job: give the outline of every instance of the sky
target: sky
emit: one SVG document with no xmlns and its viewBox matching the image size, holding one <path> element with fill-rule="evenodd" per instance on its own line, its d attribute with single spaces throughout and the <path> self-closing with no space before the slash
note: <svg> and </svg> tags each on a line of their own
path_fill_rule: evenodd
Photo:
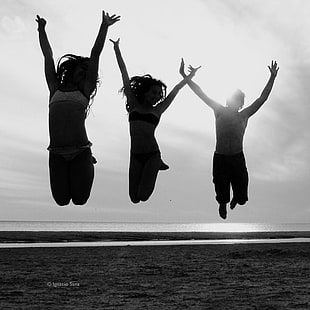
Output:
<svg viewBox="0 0 310 310">
<path fill-rule="evenodd" d="M 310 187 L 309 159 L 310 145 L 309 99 L 310 95 L 310 2 L 306 0 L 127 0 L 88 1 L 82 0 L 1 0 L 0 5 L 0 84 L 1 108 L 0 135 L 0 220 L 49 221 L 143 222 L 206 223 L 224 222 L 219 218 L 212 180 L 212 159 L 215 143 L 214 113 L 186 86 L 181 90 L 172 104 L 162 117 L 156 133 L 163 159 L 171 166 L 168 171 L 160 172 L 153 195 L 147 202 L 135 205 L 130 202 L 128 193 L 129 133 L 124 98 L 118 92 L 123 85 L 110 39 L 121 38 L 120 46 L 130 76 L 149 73 L 165 82 L 170 90 L 182 79 L 178 72 L 181 56 L 187 65 L 201 66 L 194 79 L 209 96 L 224 105 L 228 92 L 237 87 L 246 92 L 245 105 L 249 105 L 259 96 L 269 77 L 268 65 L 275 59 L 280 68 L 273 90 L 267 102 L 249 121 L 244 140 L 244 149 L 250 178 L 248 203 L 229 212 L 227 223 L 309 223 L 310 209 L 306 193 Z M 43 58 L 39 45 L 35 18 L 37 14 L 47 20 L 47 32 L 57 61 L 65 52 L 88 56 L 100 26 L 102 10 L 121 16 L 121 21 L 110 27 L 100 62 L 101 84 L 86 123 L 88 135 L 93 144 L 92 150 L 98 161 L 95 167 L 95 178 L 90 200 L 82 207 L 73 206 L 58 207 L 51 197 L 48 170 L 48 90 L 44 79 Z"/>
</svg>

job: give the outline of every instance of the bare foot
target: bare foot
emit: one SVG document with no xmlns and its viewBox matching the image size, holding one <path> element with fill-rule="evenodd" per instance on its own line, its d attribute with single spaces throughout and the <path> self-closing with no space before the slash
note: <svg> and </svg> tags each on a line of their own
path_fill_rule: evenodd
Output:
<svg viewBox="0 0 310 310">
<path fill-rule="evenodd" d="M 161 164 L 159 170 L 168 170 L 169 168 L 170 167 L 161 160 Z"/>
<path fill-rule="evenodd" d="M 237 201 L 233 198 L 230 203 L 230 209 L 232 210 L 236 207 L 237 203 Z"/>
<path fill-rule="evenodd" d="M 221 218 L 226 219 L 227 216 L 226 203 L 222 203 L 224 204 L 220 204 L 219 207 L 219 214 Z"/>
</svg>

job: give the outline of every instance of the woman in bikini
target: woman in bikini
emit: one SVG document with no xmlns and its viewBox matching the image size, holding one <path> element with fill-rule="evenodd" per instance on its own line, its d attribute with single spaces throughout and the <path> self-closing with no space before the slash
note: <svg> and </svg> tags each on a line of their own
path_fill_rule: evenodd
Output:
<svg viewBox="0 0 310 310">
<path fill-rule="evenodd" d="M 40 46 L 44 57 L 45 76 L 50 93 L 49 98 L 49 127 L 50 143 L 48 148 L 49 152 L 49 164 L 50 184 L 53 198 L 58 205 L 63 206 L 68 205 L 71 201 L 77 205 L 82 205 L 86 203 L 90 195 L 94 177 L 94 166 L 95 160 L 92 155 L 91 150 L 91 143 L 88 139 L 85 126 L 85 121 L 90 105 L 96 93 L 98 84 L 98 74 L 99 58 L 103 48 L 108 28 L 119 20 L 119 16 L 112 15 L 111 17 L 103 11 L 102 14 L 102 22 L 96 40 L 92 49 L 90 57 L 84 57 L 71 54 L 64 55 L 58 62 L 56 70 L 53 57 L 53 53 L 45 30 L 46 20 L 37 15 L 37 20 Z"/>
<path fill-rule="evenodd" d="M 155 137 L 155 130 L 159 123 L 161 115 L 166 111 L 179 91 L 186 85 L 187 81 L 194 76 L 198 68 L 191 71 L 191 74 L 187 76 L 173 88 L 171 92 L 166 96 L 166 86 L 162 81 L 155 79 L 150 75 L 136 76 L 129 78 L 128 72 L 120 51 L 119 45 L 120 39 L 116 41 L 110 40 L 113 44 L 119 68 L 121 72 L 123 82 L 123 86 L 122 90 L 127 99 L 126 109 L 128 114 L 131 142 L 129 173 L 129 195 L 132 202 L 137 203 L 148 200 L 154 190 L 157 176 L 159 170 L 165 170 L 169 168 L 161 159 L 160 149 Z"/>
</svg>

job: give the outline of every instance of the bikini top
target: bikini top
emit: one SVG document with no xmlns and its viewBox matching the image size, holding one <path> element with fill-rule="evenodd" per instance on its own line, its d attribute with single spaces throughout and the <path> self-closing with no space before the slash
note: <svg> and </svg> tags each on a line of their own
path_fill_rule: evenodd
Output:
<svg viewBox="0 0 310 310">
<path fill-rule="evenodd" d="M 70 101 L 78 103 L 82 105 L 85 109 L 87 108 L 89 103 L 89 99 L 80 91 L 79 90 L 69 91 L 64 92 L 66 91 L 57 90 L 52 97 L 49 104 L 51 106 L 53 103 L 63 101 Z"/>
<path fill-rule="evenodd" d="M 152 124 L 156 126 L 157 126 L 159 122 L 159 118 L 155 115 L 151 113 L 141 113 L 137 111 L 133 111 L 129 113 L 129 122 L 138 120 L 147 122 Z"/>
</svg>

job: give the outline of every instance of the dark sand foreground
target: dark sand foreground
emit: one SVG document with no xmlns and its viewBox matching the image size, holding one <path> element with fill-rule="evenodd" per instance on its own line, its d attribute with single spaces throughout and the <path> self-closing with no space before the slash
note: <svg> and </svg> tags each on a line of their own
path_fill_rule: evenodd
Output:
<svg viewBox="0 0 310 310">
<path fill-rule="evenodd" d="M 0 268 L 1 286 L 0 301 L 1 309 L 155 309 L 268 309 L 310 309 L 310 243 L 281 243 L 279 244 L 259 244 L 152 246 L 101 247 L 33 248 L 18 248 L 0 249 Z"/>
</svg>

